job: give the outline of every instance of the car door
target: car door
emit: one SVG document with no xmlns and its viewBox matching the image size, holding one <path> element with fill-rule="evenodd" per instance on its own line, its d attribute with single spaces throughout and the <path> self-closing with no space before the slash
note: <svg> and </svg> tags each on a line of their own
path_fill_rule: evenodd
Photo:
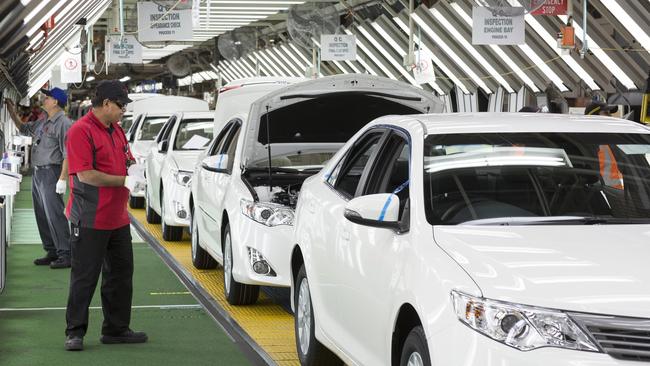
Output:
<svg viewBox="0 0 650 366">
<path fill-rule="evenodd" d="M 215 209 L 211 207 L 214 201 L 212 197 L 214 189 L 213 189 L 216 178 L 216 173 L 199 162 L 197 181 L 197 189 L 195 197 L 195 202 L 198 208 L 197 222 L 203 242 L 207 244 L 217 254 L 220 250 L 218 243 L 221 241 L 217 239 L 218 232 L 217 225 L 217 219 L 214 215 Z M 223 147 L 227 140 L 233 126 L 235 122 L 228 122 L 219 133 L 204 157 L 205 158 L 219 154 L 223 149 Z"/>
<path fill-rule="evenodd" d="M 311 201 L 306 203 L 308 212 L 318 217 L 315 221 L 316 231 L 311 234 L 310 272 L 314 277 L 310 279 L 311 286 L 315 287 L 312 295 L 314 303 L 314 312 L 320 326 L 330 338 L 335 341 L 343 349 L 355 349 L 358 342 L 345 324 L 349 316 L 345 314 L 356 296 L 352 287 L 348 285 L 339 271 L 343 269 L 347 272 L 358 264 L 352 261 L 356 256 L 350 243 L 350 222 L 343 217 L 344 209 L 347 202 L 356 196 L 358 188 L 362 183 L 367 172 L 386 133 L 385 129 L 372 129 L 360 137 L 328 175 L 322 189 L 311 197 Z"/>
<path fill-rule="evenodd" d="M 341 215 L 338 219 L 344 222 L 341 237 L 341 247 L 346 247 L 348 255 L 347 263 L 335 262 L 334 271 L 338 274 L 336 287 L 348 290 L 343 299 L 342 323 L 345 328 L 344 333 L 349 334 L 358 343 L 353 352 L 361 364 L 375 365 L 384 364 L 390 359 L 390 343 L 385 341 L 391 337 L 392 330 L 391 311 L 394 304 L 393 299 L 398 287 L 409 286 L 399 281 L 404 261 L 400 261 L 401 255 L 408 246 L 408 233 L 398 233 L 393 229 L 378 228 L 352 223 Z M 410 148 L 407 136 L 402 132 L 392 131 L 384 141 L 364 181 L 359 184 L 356 196 L 383 193 L 393 193 L 400 198 L 400 220 L 408 223 Z"/>
<path fill-rule="evenodd" d="M 150 159 L 147 159 L 148 170 L 148 174 L 150 174 L 150 179 L 148 179 L 151 189 L 147 192 L 151 196 L 152 208 L 160 214 L 162 202 L 160 202 L 161 179 L 163 166 L 169 149 L 170 139 L 171 134 L 175 127 L 177 121 L 181 118 L 174 115 L 173 114 L 165 124 L 156 138 L 155 143 L 151 148 L 150 153 Z M 160 146 L 165 141 L 166 146 Z"/>
</svg>

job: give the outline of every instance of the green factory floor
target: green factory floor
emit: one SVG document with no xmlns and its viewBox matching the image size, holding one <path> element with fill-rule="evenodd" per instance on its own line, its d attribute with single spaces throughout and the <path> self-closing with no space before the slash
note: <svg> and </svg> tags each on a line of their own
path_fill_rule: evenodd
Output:
<svg viewBox="0 0 650 366">
<path fill-rule="evenodd" d="M 84 352 L 67 352 L 63 349 L 66 307 L 70 269 L 51 269 L 46 266 L 34 266 L 33 259 L 43 255 L 31 205 L 30 177 L 26 177 L 16 198 L 15 213 L 12 222 L 12 233 L 7 255 L 8 270 L 6 286 L 0 297 L 0 365 L 6 366 L 15 365 L 177 365 L 185 364 L 202 365 L 242 365 L 251 363 L 230 337 L 204 310 L 157 254 L 134 233 L 134 259 L 135 267 L 133 305 L 131 325 L 133 329 L 146 331 L 149 336 L 149 343 L 133 345 L 103 345 L 99 341 L 102 318 L 100 295 L 97 290 L 91 305 L 89 330 L 84 340 L 85 348 Z"/>
</svg>

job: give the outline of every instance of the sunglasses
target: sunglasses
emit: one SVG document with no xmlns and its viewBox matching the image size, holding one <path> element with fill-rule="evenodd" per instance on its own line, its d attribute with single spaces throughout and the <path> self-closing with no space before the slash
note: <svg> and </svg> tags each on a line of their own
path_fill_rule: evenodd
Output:
<svg viewBox="0 0 650 366">
<path fill-rule="evenodd" d="M 109 100 L 114 103 L 118 108 L 123 109 L 125 108 L 125 104 L 123 104 L 119 102 L 113 100 Z"/>
</svg>

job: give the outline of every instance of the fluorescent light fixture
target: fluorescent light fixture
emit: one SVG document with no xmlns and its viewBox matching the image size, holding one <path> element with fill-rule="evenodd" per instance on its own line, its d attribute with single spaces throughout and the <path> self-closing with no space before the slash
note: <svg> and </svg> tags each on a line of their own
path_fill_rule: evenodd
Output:
<svg viewBox="0 0 650 366">
<path fill-rule="evenodd" d="M 378 23 L 374 22 L 371 25 L 383 38 L 401 57 L 405 57 L 407 54 L 406 50 L 401 47 L 397 43 L 385 30 L 381 28 Z M 439 94 L 445 94 L 437 83 L 433 82 L 427 83 L 434 88 Z"/>
<path fill-rule="evenodd" d="M 418 37 L 414 35 L 414 41 L 418 43 L 422 48 L 426 52 L 431 56 L 433 61 L 451 80 L 454 84 L 460 88 L 465 94 L 471 94 L 469 90 L 465 84 L 460 81 L 456 76 Z M 395 17 L 393 19 L 404 32 L 408 34 L 409 30 L 408 26 L 399 18 Z"/>
<path fill-rule="evenodd" d="M 219 71 L 215 65 L 211 62 L 210 61 L 209 65 L 214 71 L 219 72 Z"/>
<path fill-rule="evenodd" d="M 355 66 L 350 60 L 344 60 L 344 61 L 354 72 L 355 73 L 361 74 L 362 73 L 360 69 Z"/>
<path fill-rule="evenodd" d="M 386 76 L 395 80 L 399 79 L 373 54 L 360 37 L 355 37 L 357 42 L 358 47 L 363 50 L 367 57 L 371 59 L 375 65 L 379 67 Z M 345 32 L 350 35 L 354 34 L 347 29 L 345 29 Z"/>
<path fill-rule="evenodd" d="M 391 64 L 401 75 L 413 85 L 419 87 L 421 87 L 410 74 L 405 69 L 401 63 L 401 60 L 397 61 L 364 27 L 358 26 L 357 28 L 370 42 Z"/>
<path fill-rule="evenodd" d="M 237 79 L 237 77 L 232 74 L 226 67 L 225 65 L 221 64 L 219 65 L 221 72 L 222 70 L 222 75 L 225 75 L 228 79 L 230 81 Z"/>
<path fill-rule="evenodd" d="M 252 54 L 247 55 L 249 56 L 247 57 L 255 63 L 256 61 L 259 66 L 260 71 L 264 73 L 267 76 L 276 76 L 273 72 L 269 71 L 271 70 L 261 57 L 259 57 L 259 52 L 256 52 L 254 57 Z"/>
<path fill-rule="evenodd" d="M 417 14 L 413 14 L 413 19 L 442 50 L 449 55 L 452 60 L 481 88 L 487 93 L 490 94 L 493 92 L 477 74 L 448 46 L 428 25 Z"/>
<path fill-rule="evenodd" d="M 50 2 L 42 1 L 37 8 L 40 11 L 41 8 L 46 5 L 50 5 L 50 7 L 41 20 L 36 22 L 35 23 L 32 28 L 27 31 L 26 36 L 29 38 L 41 27 L 43 23 L 59 10 L 67 2 L 63 1 L 58 1 L 53 4 Z M 29 24 L 30 20 L 38 13 L 33 11 L 26 16 L 24 20 L 23 19 L 24 24 Z"/>
<path fill-rule="evenodd" d="M 295 52 L 304 62 L 306 66 L 311 66 L 311 61 L 309 61 L 297 47 L 290 43 L 289 42 L 289 47 L 291 47 Z"/>
<path fill-rule="evenodd" d="M 491 76 L 503 86 L 507 92 L 512 93 L 515 91 L 507 82 L 491 65 L 458 31 L 437 9 L 431 7 L 430 12 L 447 31 L 449 33 L 455 38 L 457 42 L 461 44 L 465 50 L 471 54 L 473 58 L 477 60 L 488 72 Z"/>
<path fill-rule="evenodd" d="M 256 72 L 255 67 L 250 65 L 244 58 L 243 58 L 239 60 L 243 66 L 251 75 L 256 76 Z"/>
<path fill-rule="evenodd" d="M 264 49 L 266 50 L 261 51 L 267 55 L 267 56 L 271 58 L 275 65 L 277 65 L 285 72 L 287 76 L 295 76 L 284 63 L 271 52 L 270 49 Z"/>
<path fill-rule="evenodd" d="M 247 4 L 251 5 L 260 3 L 260 1 L 244 0 L 207 0 L 214 4 Z M 284 0 L 262 0 L 264 5 L 286 5 L 301 4 L 305 1 Z"/>
<path fill-rule="evenodd" d="M 637 89 L 637 87 L 634 83 L 612 59 L 601 49 L 600 45 L 596 42 L 587 34 L 587 41 L 590 46 L 590 50 L 621 83 L 628 89 Z M 578 38 L 582 38 L 584 33 L 582 28 L 574 21 L 575 36 Z M 559 16 L 560 19 L 566 24 L 569 16 Z"/>
<path fill-rule="evenodd" d="M 349 72 L 343 67 L 341 63 L 335 60 L 330 61 L 335 64 L 341 71 L 344 74 L 349 74 Z"/>
<path fill-rule="evenodd" d="M 268 58 L 266 54 L 262 51 L 259 51 L 258 54 L 261 58 L 269 64 L 279 76 L 287 76 L 289 75 L 284 75 L 284 73 L 273 61 Z"/>
<path fill-rule="evenodd" d="M 95 80 L 95 77 L 91 75 L 92 76 L 88 76 L 86 79 L 86 82 L 90 82 Z"/>
<path fill-rule="evenodd" d="M 647 32 L 642 29 L 628 14 L 623 8 L 619 5 L 617 0 L 599 0 L 614 16 L 639 42 L 643 48 L 650 52 L 650 38 Z"/>
<path fill-rule="evenodd" d="M 239 59 L 232 62 L 231 63 L 232 66 L 242 75 L 246 78 L 251 76 L 249 72 L 242 67 L 241 68 L 241 64 L 240 60 L 242 59 Z"/>
<path fill-rule="evenodd" d="M 126 82 L 132 79 L 131 78 L 130 76 L 125 76 L 119 79 L 120 82 Z"/>
<path fill-rule="evenodd" d="M 286 57 L 283 51 L 280 47 L 277 46 L 269 50 L 274 53 L 283 60 L 285 64 L 289 66 L 294 72 L 294 74 L 298 76 L 302 76 L 303 74 L 298 67 Z"/>
<path fill-rule="evenodd" d="M 232 64 L 232 61 L 225 61 L 224 65 L 227 70 L 237 78 L 240 79 L 245 78 L 245 76 L 235 69 Z"/>
<path fill-rule="evenodd" d="M 515 73 L 519 78 L 523 80 L 525 84 L 529 86 L 534 92 L 539 92 L 540 90 L 528 76 L 517 65 L 499 46 L 495 45 L 489 45 L 493 52 L 495 52 Z M 464 12 L 458 3 L 450 3 L 451 6 L 462 19 L 471 27 L 473 27 L 473 22 L 471 18 L 468 14 Z"/>
</svg>

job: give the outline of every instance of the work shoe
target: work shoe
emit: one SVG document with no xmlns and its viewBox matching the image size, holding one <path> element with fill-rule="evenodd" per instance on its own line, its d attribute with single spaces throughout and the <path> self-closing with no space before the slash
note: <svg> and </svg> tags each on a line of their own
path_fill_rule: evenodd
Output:
<svg viewBox="0 0 650 366">
<path fill-rule="evenodd" d="M 33 262 L 36 265 L 49 265 L 53 262 L 57 260 L 57 258 L 55 255 L 54 257 L 50 256 L 46 256 L 44 257 L 35 259 Z"/>
<path fill-rule="evenodd" d="M 71 262 L 69 258 L 66 258 L 60 257 L 54 261 L 50 263 L 50 268 L 54 269 L 65 268 L 70 268 L 71 266 Z"/>
<path fill-rule="evenodd" d="M 67 351 L 79 351 L 83 350 L 83 337 L 71 335 L 70 335 L 65 338 L 67 339 L 66 340 L 64 346 Z"/>
<path fill-rule="evenodd" d="M 118 335 L 102 335 L 99 342 L 106 344 L 133 343 L 143 343 L 147 341 L 148 337 L 145 332 L 140 332 L 129 329 L 125 331 Z"/>
</svg>

